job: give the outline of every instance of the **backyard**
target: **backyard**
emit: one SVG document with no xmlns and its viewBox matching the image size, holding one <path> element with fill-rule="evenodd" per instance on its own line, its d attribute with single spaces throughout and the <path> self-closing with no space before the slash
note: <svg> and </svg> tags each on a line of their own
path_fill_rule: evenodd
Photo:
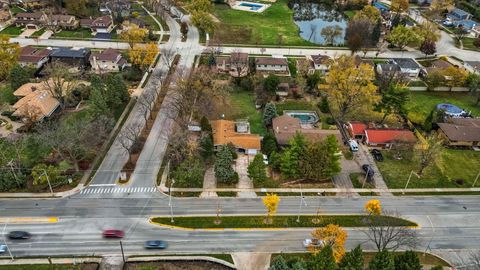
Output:
<svg viewBox="0 0 480 270">
<path fill-rule="evenodd" d="M 421 178 L 412 177 L 410 182 L 408 188 L 440 188 L 471 187 L 476 176 L 479 172 L 480 164 L 480 152 L 470 150 L 444 149 L 438 162 L 426 169 Z M 389 188 L 404 188 L 410 171 L 418 171 L 417 162 L 405 159 L 401 160 L 396 160 L 389 151 L 383 151 L 385 159 L 383 162 L 376 162 L 379 168 L 385 181 Z M 463 180 L 463 185 L 461 184 Z"/>
<path fill-rule="evenodd" d="M 409 120 L 417 124 L 422 124 L 426 118 L 435 107 L 438 103 L 450 103 L 455 105 L 461 108 L 471 112 L 474 116 L 480 116 L 480 106 L 475 105 L 472 96 L 467 93 L 449 92 L 411 92 L 410 101 L 407 103 L 408 115 Z"/>
<path fill-rule="evenodd" d="M 262 13 L 256 13 L 231 9 L 227 4 L 219 4 L 215 5 L 214 14 L 220 21 L 218 26 L 214 35 L 214 39 L 221 43 L 228 44 L 252 44 L 275 45 L 281 43 L 284 45 L 312 46 L 314 44 L 304 40 L 300 37 L 298 28 L 293 19 L 293 11 L 287 7 L 287 0 L 279 0 L 268 8 Z M 279 35 L 282 35 L 282 41 L 279 43 Z"/>
<path fill-rule="evenodd" d="M 232 120 L 244 118 L 244 119 L 248 119 L 251 127 L 251 133 L 258 134 L 262 136 L 266 134 L 266 130 L 262 122 L 262 114 L 260 110 L 256 110 L 255 105 L 255 95 L 250 92 L 240 90 L 236 90 L 230 94 L 230 103 L 232 110 L 227 113 L 227 117 L 232 119 Z"/>
</svg>

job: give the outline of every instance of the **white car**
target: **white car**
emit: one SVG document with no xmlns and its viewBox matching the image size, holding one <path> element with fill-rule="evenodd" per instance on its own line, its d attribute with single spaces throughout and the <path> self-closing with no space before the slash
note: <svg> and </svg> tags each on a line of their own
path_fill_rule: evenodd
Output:
<svg viewBox="0 0 480 270">
<path fill-rule="evenodd" d="M 351 138 L 348 142 L 348 144 L 350 148 L 351 151 L 353 152 L 357 152 L 359 148 L 358 149 L 358 145 L 356 141 L 352 139 Z"/>
<path fill-rule="evenodd" d="M 303 241 L 303 245 L 305 248 L 312 247 L 323 247 L 324 243 L 323 240 L 313 239 L 308 238 Z"/>
<path fill-rule="evenodd" d="M 2 244 L 1 246 L 0 244 L 0 254 L 5 253 L 7 250 L 7 246 Z"/>
<path fill-rule="evenodd" d="M 265 165 L 268 165 L 269 164 L 267 155 L 263 154 L 263 161 Z"/>
</svg>

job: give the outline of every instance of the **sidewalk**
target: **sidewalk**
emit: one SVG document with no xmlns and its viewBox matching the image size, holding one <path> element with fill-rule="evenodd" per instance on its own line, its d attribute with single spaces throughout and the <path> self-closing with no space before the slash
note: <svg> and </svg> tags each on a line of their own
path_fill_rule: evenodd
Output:
<svg viewBox="0 0 480 270">
<path fill-rule="evenodd" d="M 211 167 L 207 169 L 204 176 L 203 188 L 206 189 L 215 189 L 216 187 L 216 180 L 214 171 L 213 167 Z M 217 193 L 215 192 L 210 192 L 206 191 L 208 192 L 203 192 L 200 194 L 200 198 L 203 198 L 214 197 L 214 198 L 218 197 Z"/>
</svg>

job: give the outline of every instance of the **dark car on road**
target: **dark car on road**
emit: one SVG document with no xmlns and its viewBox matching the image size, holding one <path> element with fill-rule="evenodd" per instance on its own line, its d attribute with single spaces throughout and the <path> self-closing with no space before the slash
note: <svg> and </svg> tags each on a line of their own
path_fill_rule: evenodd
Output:
<svg viewBox="0 0 480 270">
<path fill-rule="evenodd" d="M 165 241 L 159 240 L 153 240 L 149 241 L 146 241 L 145 244 L 145 248 L 150 249 L 164 249 L 168 247 L 168 245 Z"/>
<path fill-rule="evenodd" d="M 124 236 L 124 232 L 121 230 L 110 229 L 108 230 L 103 231 L 103 237 L 108 238 L 123 238 Z"/>
<path fill-rule="evenodd" d="M 31 236 L 31 234 L 25 231 L 11 231 L 8 235 L 9 238 L 12 239 L 23 239 L 21 240 L 29 239 Z"/>
<path fill-rule="evenodd" d="M 376 161 L 380 161 L 380 162 L 384 160 L 382 153 L 381 154 L 380 150 L 376 149 L 373 149 L 371 152 L 372 155 Z"/>
</svg>

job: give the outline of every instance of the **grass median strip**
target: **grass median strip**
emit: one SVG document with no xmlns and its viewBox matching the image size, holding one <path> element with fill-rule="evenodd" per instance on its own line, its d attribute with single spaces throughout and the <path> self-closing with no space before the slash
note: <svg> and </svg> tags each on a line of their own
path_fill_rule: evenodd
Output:
<svg viewBox="0 0 480 270">
<path fill-rule="evenodd" d="M 366 227 L 365 220 L 368 216 L 364 215 L 320 215 L 318 224 L 313 222 L 317 216 L 315 215 L 304 215 L 300 216 L 300 221 L 296 223 L 297 217 L 296 215 L 293 216 L 274 216 L 272 224 L 264 224 L 265 216 L 220 216 L 221 224 L 215 224 L 216 216 L 179 217 L 175 217 L 173 225 L 170 221 L 170 217 L 155 217 L 151 219 L 152 222 L 160 225 L 164 225 L 180 227 L 191 229 L 214 229 L 233 228 L 237 229 L 258 228 L 298 228 L 321 227 L 330 224 L 337 224 L 343 227 Z M 379 225 L 388 223 L 389 224 L 399 226 L 417 226 L 416 223 L 401 218 L 386 216 L 381 216 L 376 219 Z"/>
</svg>

